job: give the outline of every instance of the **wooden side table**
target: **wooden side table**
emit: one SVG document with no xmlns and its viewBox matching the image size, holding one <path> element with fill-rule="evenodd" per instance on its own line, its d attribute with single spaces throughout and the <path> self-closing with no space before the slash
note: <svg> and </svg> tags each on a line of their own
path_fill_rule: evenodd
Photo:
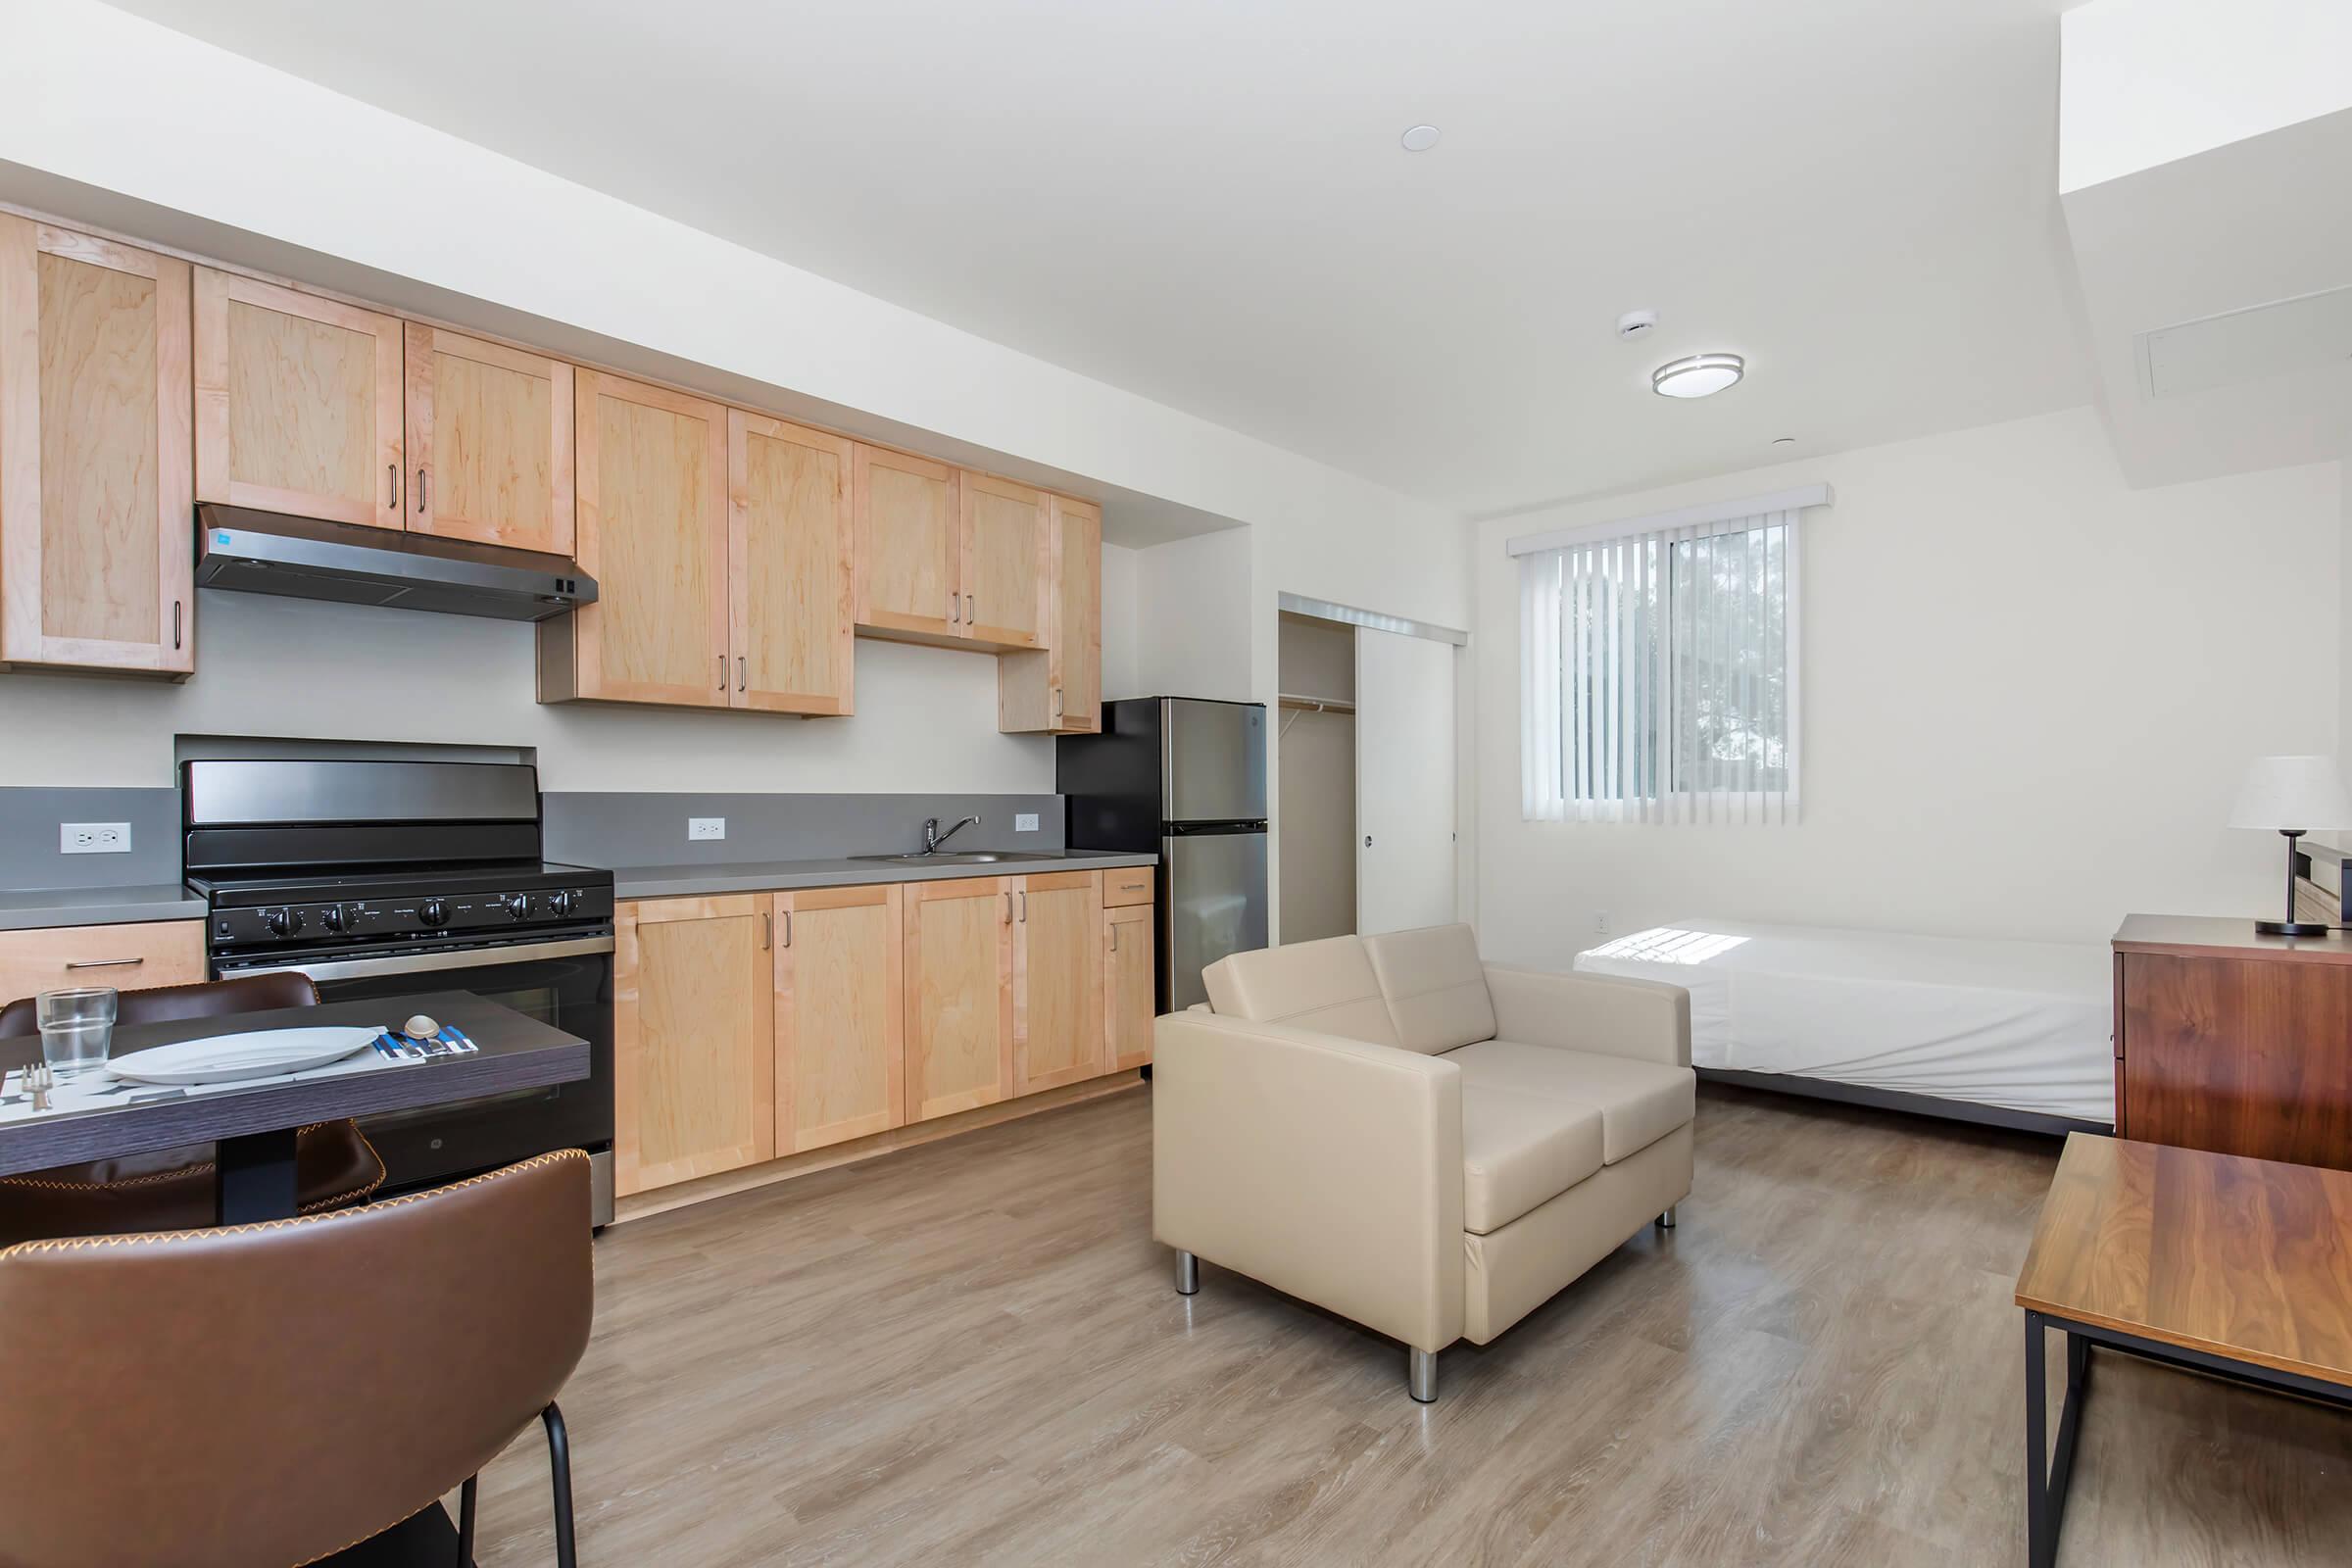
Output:
<svg viewBox="0 0 2352 1568">
<path fill-rule="evenodd" d="M 2352 1408 L 2352 1173 L 2075 1133 L 2069 1136 L 2016 1288 L 2026 1332 L 2027 1523 L 2031 1568 L 2054 1563 L 2093 1345 Z M 2047 1425 L 2046 1360 L 2048 1329 L 2063 1332 L 2068 1379 L 2052 1450 Z"/>
</svg>

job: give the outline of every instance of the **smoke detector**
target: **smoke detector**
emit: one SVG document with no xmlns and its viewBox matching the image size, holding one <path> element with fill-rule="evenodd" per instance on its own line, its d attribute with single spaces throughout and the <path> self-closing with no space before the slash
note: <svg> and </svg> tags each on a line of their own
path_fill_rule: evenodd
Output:
<svg viewBox="0 0 2352 1568">
<path fill-rule="evenodd" d="M 1642 309 L 1628 312 L 1619 318 L 1615 331 L 1621 339 L 1632 340 L 1643 337 L 1655 329 L 1658 323 L 1658 314 L 1653 310 Z"/>
</svg>

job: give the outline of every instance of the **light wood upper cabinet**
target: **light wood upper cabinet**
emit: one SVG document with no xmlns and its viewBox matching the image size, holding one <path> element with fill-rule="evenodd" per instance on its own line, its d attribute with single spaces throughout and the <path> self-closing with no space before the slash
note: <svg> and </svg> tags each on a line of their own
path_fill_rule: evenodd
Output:
<svg viewBox="0 0 2352 1568">
<path fill-rule="evenodd" d="M 1134 1070 L 1152 1061 L 1155 1001 L 1152 906 L 1149 903 L 1105 908 L 1102 929 L 1106 1071 Z"/>
<path fill-rule="evenodd" d="M 622 1196 L 768 1159 L 774 1155 L 773 909 L 768 896 L 625 902 L 616 907 L 614 975 L 615 1189 Z"/>
<path fill-rule="evenodd" d="M 403 526 L 403 323 L 393 318 L 234 274 L 198 267 L 194 272 L 195 487 L 197 500 L 396 529 Z"/>
<path fill-rule="evenodd" d="M 775 896 L 775 1089 L 778 1154 L 807 1151 L 899 1127 L 905 1122 L 905 993 L 902 889 L 894 885 L 781 892 Z"/>
<path fill-rule="evenodd" d="M 566 363 L 412 321 L 406 328 L 406 453 L 412 470 L 405 518 L 408 531 L 568 556 L 574 549 L 574 369 Z"/>
<path fill-rule="evenodd" d="M 0 659 L 13 662 L 184 675 L 193 670 L 190 268 L 187 263 L 0 214 Z"/>
<path fill-rule="evenodd" d="M 1102 525 L 1099 506 L 1062 497 L 1049 497 L 1051 617 L 1048 648 L 1004 655 L 1000 662 L 1000 729 L 1006 732 L 1100 733 L 1102 718 Z"/>
<path fill-rule="evenodd" d="M 961 475 L 963 635 L 971 641 L 1010 650 L 1044 646 L 1051 617 L 1049 514 L 1044 493 L 1000 478 L 967 471 Z"/>
<path fill-rule="evenodd" d="M 858 625 L 886 632 L 910 633 L 940 639 L 959 639 L 963 634 L 963 555 L 958 471 L 949 466 L 858 444 L 853 453 L 853 502 L 856 525 L 856 620 Z"/>
<path fill-rule="evenodd" d="M 994 1103 L 1012 1093 L 1014 1020 L 1011 977 L 1013 879 L 987 878 L 906 884 L 905 888 L 906 1121 L 914 1122 Z"/>
<path fill-rule="evenodd" d="M 815 714 L 848 714 L 854 710 L 854 529 L 851 497 L 852 444 L 848 440 L 738 410 L 728 411 L 730 634 L 735 663 L 731 702 L 734 707 Z"/>
<path fill-rule="evenodd" d="M 1103 1072 L 1102 940 L 1100 873 L 1093 872 L 1032 874 L 1014 880 L 1014 1094 L 1024 1095 L 1099 1076 Z"/>
<path fill-rule="evenodd" d="M 598 601 L 540 624 L 540 699 L 547 702 L 581 698 L 717 708 L 729 707 L 735 683 L 730 655 L 729 538 L 726 481 L 727 412 L 723 407 L 668 390 L 583 369 L 575 374 L 575 432 L 578 450 L 575 541 L 579 565 L 598 581 Z"/>
</svg>

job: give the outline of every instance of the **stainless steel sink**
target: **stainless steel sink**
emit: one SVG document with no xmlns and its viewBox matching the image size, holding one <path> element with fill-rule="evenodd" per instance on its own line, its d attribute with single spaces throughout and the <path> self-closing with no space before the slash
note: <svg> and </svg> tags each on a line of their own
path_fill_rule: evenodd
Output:
<svg viewBox="0 0 2352 1568">
<path fill-rule="evenodd" d="M 1029 859 L 1044 858 L 1037 856 L 1015 856 L 994 852 L 909 852 L 906 853 L 853 856 L 848 858 L 860 861 L 948 865 L 990 864 L 1016 858 Z"/>
</svg>

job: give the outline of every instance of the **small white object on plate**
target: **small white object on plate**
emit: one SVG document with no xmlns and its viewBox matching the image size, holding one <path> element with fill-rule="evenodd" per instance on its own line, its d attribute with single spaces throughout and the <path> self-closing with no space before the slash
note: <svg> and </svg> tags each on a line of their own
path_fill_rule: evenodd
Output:
<svg viewBox="0 0 2352 1568">
<path fill-rule="evenodd" d="M 417 1014 L 410 1017 L 403 1026 L 402 1033 L 412 1039 L 421 1041 L 437 1038 L 441 1026 L 429 1015 Z"/>
<path fill-rule="evenodd" d="M 128 1054 L 106 1063 L 108 1073 L 119 1079 L 160 1085 L 184 1086 L 284 1075 L 329 1064 L 368 1048 L 378 1032 L 370 1027 L 315 1026 L 244 1032 L 176 1043 Z"/>
</svg>

